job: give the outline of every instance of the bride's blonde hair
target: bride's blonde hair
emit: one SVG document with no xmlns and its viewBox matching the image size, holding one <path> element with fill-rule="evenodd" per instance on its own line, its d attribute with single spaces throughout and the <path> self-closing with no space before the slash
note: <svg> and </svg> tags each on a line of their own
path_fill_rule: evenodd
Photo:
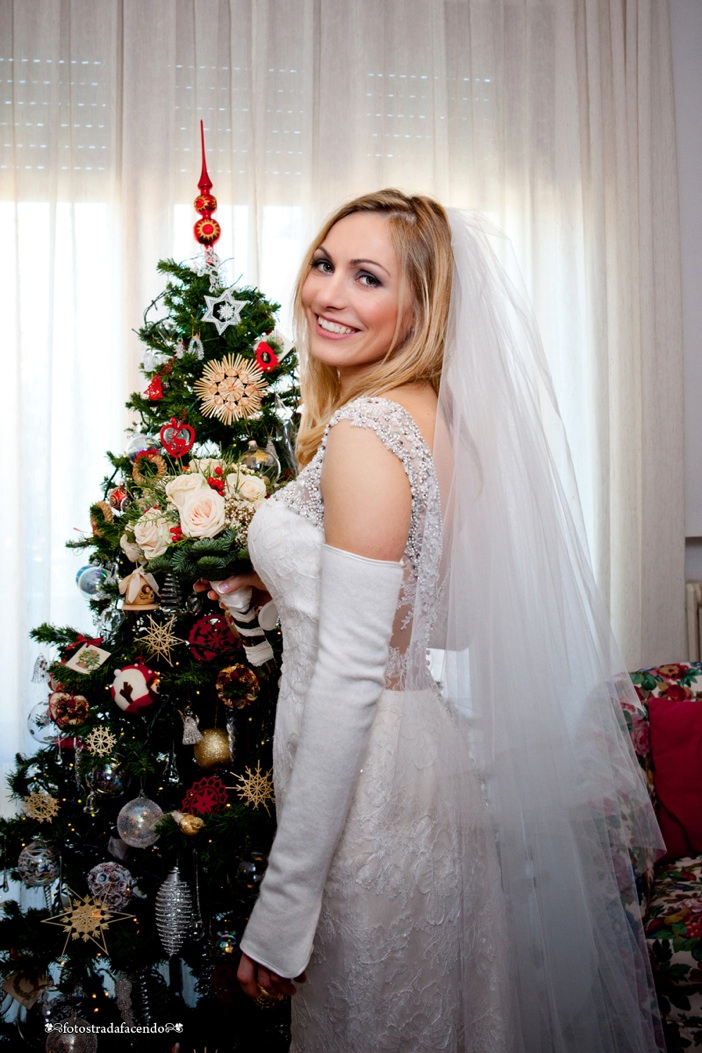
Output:
<svg viewBox="0 0 702 1053">
<path fill-rule="evenodd" d="M 331 416 L 342 405 L 361 395 L 379 395 L 405 383 L 426 380 L 438 391 L 441 373 L 450 299 L 453 264 L 449 223 L 443 207 L 429 197 L 408 196 L 396 189 L 386 189 L 354 199 L 340 208 L 328 219 L 304 258 L 295 287 L 294 304 L 297 343 L 301 360 L 302 419 L 297 441 L 297 455 L 301 465 L 307 464 L 316 451 Z M 405 303 L 409 304 L 409 322 L 404 331 L 398 330 L 385 358 L 341 393 L 336 369 L 320 362 L 307 352 L 308 332 L 301 300 L 302 287 L 310 271 L 315 250 L 323 243 L 332 227 L 343 218 L 357 212 L 377 213 L 387 218 L 394 247 L 400 263 L 401 278 L 398 320 L 405 317 Z"/>
</svg>

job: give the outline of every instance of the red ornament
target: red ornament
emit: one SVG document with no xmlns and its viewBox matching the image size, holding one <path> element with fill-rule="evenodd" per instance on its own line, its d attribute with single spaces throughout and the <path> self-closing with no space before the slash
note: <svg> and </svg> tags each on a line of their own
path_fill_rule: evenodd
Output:
<svg viewBox="0 0 702 1053">
<path fill-rule="evenodd" d="M 200 618 L 193 624 L 188 637 L 193 658 L 198 661 L 210 661 L 234 651 L 238 646 L 238 641 L 231 631 L 223 615 L 213 613 Z"/>
<path fill-rule="evenodd" d="M 269 372 L 279 365 L 279 361 L 272 347 L 263 340 L 256 348 L 256 359 L 260 369 L 265 372 Z"/>
<path fill-rule="evenodd" d="M 128 496 L 126 489 L 122 486 L 118 486 L 109 492 L 108 497 L 109 502 L 112 507 L 118 510 L 121 510 L 124 503 L 127 500 Z"/>
<path fill-rule="evenodd" d="M 217 221 L 209 217 L 204 217 L 198 220 L 194 226 L 194 232 L 196 240 L 201 244 L 209 246 L 214 244 L 218 240 L 221 235 L 221 227 Z"/>
<path fill-rule="evenodd" d="M 52 719 L 59 728 L 76 727 L 82 725 L 87 718 L 89 711 L 89 703 L 83 695 L 73 695 L 64 691 L 54 691 L 50 696 L 48 701 L 49 713 Z"/>
<path fill-rule="evenodd" d="M 159 674 L 149 669 L 140 658 L 136 663 L 124 667 L 116 672 L 115 678 L 110 689 L 112 697 L 119 707 L 128 714 L 138 714 L 153 704 L 159 698 Z"/>
<path fill-rule="evenodd" d="M 200 213 L 202 218 L 195 223 L 194 234 L 197 241 L 207 248 L 215 244 L 221 234 L 221 228 L 218 222 L 212 218 L 212 213 L 217 209 L 217 199 L 210 193 L 212 184 L 207 171 L 205 154 L 204 131 L 204 126 L 201 120 L 202 168 L 199 185 L 200 193 L 194 203 L 195 210 Z"/>
<path fill-rule="evenodd" d="M 202 213 L 207 212 L 214 212 L 217 208 L 217 200 L 212 194 L 200 194 L 195 200 L 194 204 L 195 210 Z"/>
<path fill-rule="evenodd" d="M 162 446 L 170 455 L 176 458 L 181 457 L 191 449 L 195 440 L 195 429 L 174 417 L 168 424 L 161 428 L 160 435 Z"/>
<path fill-rule="evenodd" d="M 149 400 L 153 401 L 158 400 L 163 398 L 163 387 L 162 380 L 160 375 L 156 375 L 152 379 L 147 387 L 145 394 Z"/>
<path fill-rule="evenodd" d="M 217 776 L 210 776 L 201 779 L 192 784 L 182 801 L 181 810 L 189 814 L 202 816 L 222 811 L 228 802 L 228 797 L 226 787 L 222 780 Z"/>
</svg>

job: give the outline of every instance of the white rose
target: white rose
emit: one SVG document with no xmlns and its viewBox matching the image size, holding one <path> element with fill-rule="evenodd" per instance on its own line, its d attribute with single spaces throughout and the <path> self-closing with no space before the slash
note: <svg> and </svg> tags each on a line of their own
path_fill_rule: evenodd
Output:
<svg viewBox="0 0 702 1053">
<path fill-rule="evenodd" d="M 168 482 L 165 487 L 165 491 L 170 501 L 180 510 L 182 506 L 191 495 L 204 489 L 209 491 L 209 487 L 204 476 L 198 473 L 186 473 L 173 479 Z"/>
<path fill-rule="evenodd" d="M 129 560 L 133 562 L 137 562 L 142 558 L 143 554 L 142 550 L 136 543 L 129 540 L 127 534 L 123 534 L 120 539 L 120 546 L 123 551 Z"/>
<path fill-rule="evenodd" d="M 226 525 L 224 498 L 205 484 L 205 487 L 194 491 L 188 495 L 184 495 L 183 503 L 179 506 L 180 524 L 184 537 L 213 537 L 223 531 Z"/>
<path fill-rule="evenodd" d="M 236 475 L 232 475 L 227 478 L 227 490 L 254 504 L 260 503 L 265 497 L 267 493 L 266 485 L 263 479 L 258 476 L 245 474 L 242 473 L 237 479 Z"/>
<path fill-rule="evenodd" d="M 147 559 L 153 559 L 165 552 L 172 540 L 170 529 L 171 524 L 160 509 L 150 509 L 137 521 L 134 527 L 135 540 L 142 550 Z"/>
</svg>

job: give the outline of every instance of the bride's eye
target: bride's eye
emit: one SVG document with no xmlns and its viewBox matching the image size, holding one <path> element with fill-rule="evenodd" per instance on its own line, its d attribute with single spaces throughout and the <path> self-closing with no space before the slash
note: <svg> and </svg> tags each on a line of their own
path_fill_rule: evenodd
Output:
<svg viewBox="0 0 702 1053">
<path fill-rule="evenodd" d="M 321 273 L 333 273 L 333 267 L 330 261 L 324 257 L 321 257 L 313 259 L 311 267 Z"/>
<path fill-rule="evenodd" d="M 368 272 L 362 272 L 358 277 L 360 282 L 367 287 L 372 288 L 381 287 L 382 283 L 378 277 Z"/>
</svg>

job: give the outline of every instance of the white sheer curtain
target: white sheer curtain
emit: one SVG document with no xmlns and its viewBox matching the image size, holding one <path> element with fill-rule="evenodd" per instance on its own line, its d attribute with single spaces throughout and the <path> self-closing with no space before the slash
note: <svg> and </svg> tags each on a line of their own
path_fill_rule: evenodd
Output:
<svg viewBox="0 0 702 1053">
<path fill-rule="evenodd" d="M 10 0 L 0 0 L 1 163 L 0 202 L 0 287 L 3 301 L 4 487 L 0 520 L 3 557 L 0 626 L 7 691 L 0 728 L 5 763 L 26 735 L 26 712 L 44 691 L 29 684 L 36 648 L 28 641 L 28 628 L 46 619 L 89 628 L 86 608 L 72 581 L 82 559 L 64 550 L 63 540 L 88 527 L 87 505 L 98 497 L 105 449 L 122 447 L 124 397 L 138 384 L 139 343 L 131 331 L 161 284 L 154 268 L 159 257 L 192 255 L 193 199 L 199 174 L 198 120 L 206 122 L 209 166 L 224 231 L 219 254 L 234 257 L 230 275 L 256 282 L 286 305 L 301 247 L 326 211 L 352 193 L 387 185 L 435 195 L 448 204 L 483 209 L 512 237 L 536 308 L 572 442 L 597 572 L 629 665 L 679 659 L 683 653 L 682 374 L 679 292 L 679 242 L 670 38 L 667 0 L 354 0 Z"/>
</svg>

